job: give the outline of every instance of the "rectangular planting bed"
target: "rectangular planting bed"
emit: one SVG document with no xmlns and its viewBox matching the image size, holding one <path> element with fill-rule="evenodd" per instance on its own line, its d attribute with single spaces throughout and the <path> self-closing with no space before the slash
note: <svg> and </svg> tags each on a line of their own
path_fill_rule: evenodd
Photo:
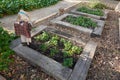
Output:
<svg viewBox="0 0 120 80">
<path fill-rule="evenodd" d="M 104 20 L 107 18 L 107 15 L 109 11 L 107 10 L 93 9 L 85 7 L 81 7 L 76 9 L 71 10 L 71 13 L 79 15 L 81 15 L 93 18 L 97 19 Z"/>
<path fill-rule="evenodd" d="M 87 75 L 87 73 L 94 55 L 97 45 L 97 44 L 92 41 L 87 42 L 81 41 L 83 40 L 78 39 L 71 35 L 64 32 L 59 31 L 52 28 L 47 28 L 42 31 L 34 36 L 32 40 L 33 40 L 31 44 L 28 46 L 23 46 L 20 44 L 12 49 L 20 56 L 26 59 L 28 61 L 33 63 L 31 64 L 34 64 L 40 67 L 48 74 L 52 76 L 57 80 L 85 80 Z M 13 43 L 15 42 L 17 41 L 13 41 Z"/>
<path fill-rule="evenodd" d="M 52 24 L 59 25 L 61 27 L 67 28 L 66 27 L 69 29 L 72 29 L 86 33 L 87 33 L 93 37 L 94 36 L 101 36 L 104 26 L 105 22 L 104 21 L 91 18 L 85 17 L 85 16 L 70 14 L 64 14 L 52 20 L 51 21 Z"/>
</svg>

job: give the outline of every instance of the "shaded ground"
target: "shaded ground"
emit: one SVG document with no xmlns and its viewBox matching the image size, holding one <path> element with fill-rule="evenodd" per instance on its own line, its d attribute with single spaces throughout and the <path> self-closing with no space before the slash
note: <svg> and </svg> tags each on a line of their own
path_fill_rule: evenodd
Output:
<svg viewBox="0 0 120 80">
<path fill-rule="evenodd" d="M 88 75 L 87 80 L 120 80 L 120 43 L 118 39 L 118 17 L 119 17 L 118 13 L 116 13 L 112 11 L 108 14 L 108 20 L 107 18 L 105 26 L 102 37 L 99 39 L 100 38 L 92 39 L 97 42 L 98 42 L 98 46 L 96 50 L 95 56 L 92 63 L 90 68 L 89 71 Z"/>
<path fill-rule="evenodd" d="M 95 55 L 88 73 L 87 80 L 120 80 L 120 42 L 118 40 L 118 17 L 120 17 L 118 13 L 116 13 L 113 11 L 111 11 L 108 15 L 108 19 L 106 21 L 105 27 L 102 36 L 99 38 L 93 38 L 91 39 L 98 43 L 98 47 L 97 47 Z M 11 64 L 8 72 L 4 73 L 5 72 L 0 72 L 0 74 L 5 75 L 3 76 L 8 77 L 8 80 L 54 80 L 54 79 L 43 72 L 42 72 L 40 68 L 37 68 L 32 66 L 17 56 L 13 56 L 15 60 L 15 63 Z"/>
<path fill-rule="evenodd" d="M 8 71 L 6 72 L 2 71 L 4 72 L 0 72 L 0 74 L 6 78 L 8 80 L 55 80 L 53 78 L 44 73 L 41 69 L 31 65 L 30 64 L 26 62 L 22 59 L 19 57 L 15 55 L 13 55 L 14 61 L 15 59 L 14 63 L 11 64 Z"/>
</svg>

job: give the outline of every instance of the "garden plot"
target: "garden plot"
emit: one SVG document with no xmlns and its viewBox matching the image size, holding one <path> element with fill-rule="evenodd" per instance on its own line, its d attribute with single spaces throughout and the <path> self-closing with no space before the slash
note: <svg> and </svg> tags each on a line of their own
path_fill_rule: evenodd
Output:
<svg viewBox="0 0 120 80">
<path fill-rule="evenodd" d="M 34 64 L 39 66 L 48 74 L 54 77 L 55 79 L 60 80 L 78 80 L 78 78 L 84 80 L 85 80 L 90 64 L 92 59 L 93 59 L 94 53 L 96 49 L 97 44 L 91 41 L 87 42 L 85 42 L 79 39 L 77 39 L 73 36 L 64 32 L 59 31 L 52 28 L 47 28 L 35 36 L 33 37 L 33 41 L 31 45 L 29 46 L 22 46 L 21 44 L 14 48 L 13 49 L 17 54 L 23 57 L 28 60 Z"/>
<path fill-rule="evenodd" d="M 104 21 L 91 18 L 86 17 L 79 15 L 70 14 L 66 13 L 68 14 L 64 14 L 60 16 L 55 19 L 51 20 L 51 23 L 57 25 L 61 26 L 59 27 L 64 27 L 65 28 L 66 27 L 71 30 L 71 29 L 75 29 L 74 30 L 82 32 L 87 33 L 93 37 L 94 36 L 101 36 L 104 26 L 105 22 Z"/>
<path fill-rule="evenodd" d="M 93 9 L 92 9 L 85 7 L 81 7 L 76 9 L 71 10 L 71 13 L 79 15 L 81 15 L 93 18 L 97 19 L 104 20 L 107 18 L 107 15 L 109 11 L 107 10 Z"/>
</svg>

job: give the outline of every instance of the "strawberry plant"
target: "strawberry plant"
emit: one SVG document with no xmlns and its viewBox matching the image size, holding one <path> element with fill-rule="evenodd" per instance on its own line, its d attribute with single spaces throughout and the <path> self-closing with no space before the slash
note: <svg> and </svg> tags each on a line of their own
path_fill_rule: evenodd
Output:
<svg viewBox="0 0 120 80">
<path fill-rule="evenodd" d="M 100 16 L 103 16 L 104 14 L 102 10 L 98 9 L 93 9 L 85 7 L 81 7 L 76 10 L 78 11 L 86 13 L 91 14 L 92 14 Z M 96 4 L 96 8 L 100 6 L 99 5 L 97 6 Z"/>
<path fill-rule="evenodd" d="M 66 21 L 72 24 L 85 27 L 88 28 L 93 28 L 97 27 L 97 23 L 93 21 L 89 18 L 83 16 L 75 17 L 71 16 L 67 16 L 65 19 L 65 21 Z"/>
</svg>

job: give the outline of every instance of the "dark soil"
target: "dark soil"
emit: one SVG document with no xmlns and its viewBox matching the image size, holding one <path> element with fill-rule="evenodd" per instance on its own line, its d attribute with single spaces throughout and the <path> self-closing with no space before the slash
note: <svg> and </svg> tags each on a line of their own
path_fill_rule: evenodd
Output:
<svg viewBox="0 0 120 80">
<path fill-rule="evenodd" d="M 108 17 L 105 22 L 105 26 L 101 37 L 99 38 L 90 38 L 90 36 L 79 32 L 76 32 L 74 31 L 65 29 L 55 26 L 62 31 L 64 30 L 65 31 L 70 34 L 74 34 L 74 36 L 78 37 L 85 41 L 93 40 L 94 41 L 98 43 L 98 46 L 96 50 L 95 55 L 92 62 L 89 70 L 88 75 L 86 80 L 120 80 L 120 49 L 119 32 L 119 24 L 118 19 L 120 16 L 120 14 L 115 12 L 116 11 L 111 11 L 108 13 Z"/>
<path fill-rule="evenodd" d="M 70 68 L 73 69 L 80 55 L 80 54 L 75 54 L 71 56 L 66 56 L 65 58 L 63 52 L 62 51 L 64 49 L 64 46 L 63 43 L 60 43 L 60 41 L 58 41 L 58 46 L 57 49 L 60 51 L 58 53 L 53 56 L 50 55 L 50 49 L 55 47 L 51 47 L 45 51 L 40 50 L 39 46 L 44 43 L 45 43 L 46 41 L 45 42 L 43 41 L 42 43 L 41 41 L 37 41 L 33 38 L 33 40 L 32 43 L 28 47 L 32 48 L 33 49 L 48 57 L 54 59 L 56 61 L 60 63 L 63 64 L 64 61 L 64 59 L 66 59 L 66 58 L 73 58 L 73 65 L 71 67 L 68 68 Z M 50 35 L 52 35 L 51 33 Z M 38 34 L 39 35 L 39 34 Z M 48 41 L 47 42 L 48 42 Z M 73 45 L 74 45 L 74 44 Z"/>
</svg>

